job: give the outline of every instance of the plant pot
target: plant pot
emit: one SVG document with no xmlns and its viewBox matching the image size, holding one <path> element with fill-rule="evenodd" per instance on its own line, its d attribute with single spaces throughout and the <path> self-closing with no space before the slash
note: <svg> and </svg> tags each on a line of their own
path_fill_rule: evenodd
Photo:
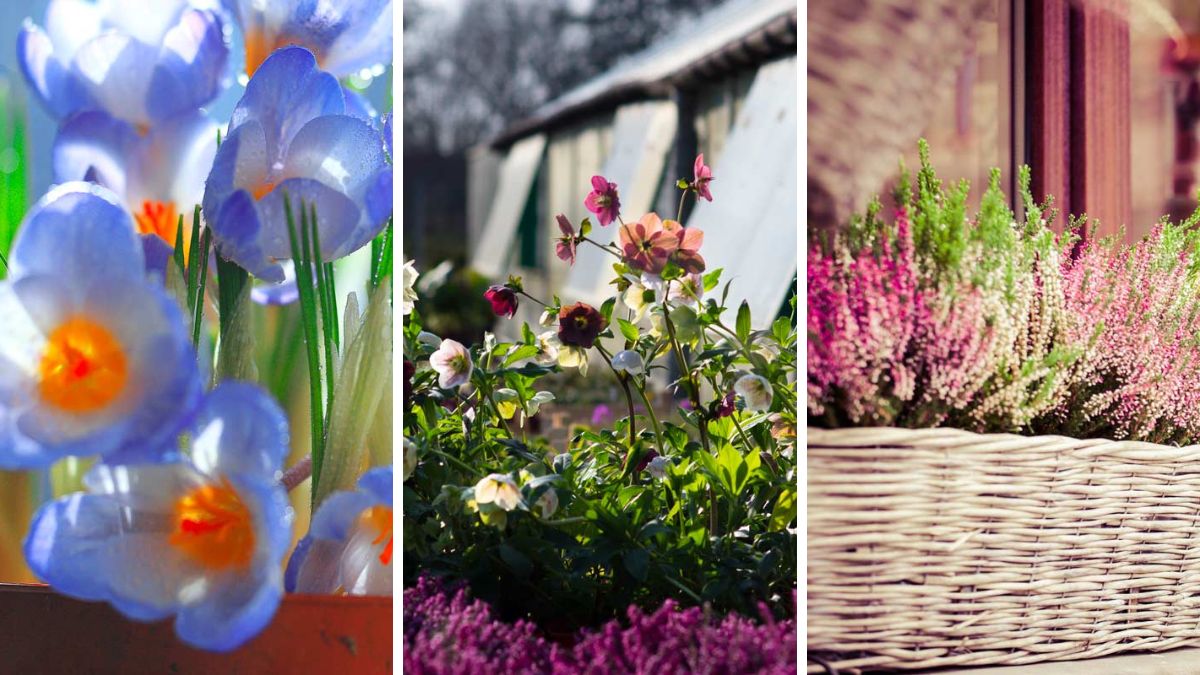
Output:
<svg viewBox="0 0 1200 675">
<path fill-rule="evenodd" d="M 1200 643 L 1200 447 L 1179 448 L 1135 442 L 972 433 L 951 429 L 844 429 L 808 429 L 807 637 L 811 673 L 827 671 L 822 662 L 845 674 L 884 668 L 914 669 L 950 666 L 1015 665 L 1054 660 L 1082 659 L 1135 650 L 1162 650 Z"/>
<path fill-rule="evenodd" d="M 198 650 L 181 642 L 174 633 L 172 620 L 150 623 L 131 622 L 104 603 L 79 601 L 57 594 L 45 585 L 0 585 L 1 671 L 15 673 L 323 673 L 384 674 L 392 671 L 392 599 L 388 597 L 351 597 L 287 595 L 271 623 L 257 636 L 231 653 L 219 654 Z"/>
</svg>

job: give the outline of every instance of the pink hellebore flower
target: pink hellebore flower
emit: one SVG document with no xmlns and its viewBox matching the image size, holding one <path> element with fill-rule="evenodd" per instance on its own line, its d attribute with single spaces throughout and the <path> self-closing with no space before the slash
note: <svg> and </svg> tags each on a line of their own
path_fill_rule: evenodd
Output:
<svg viewBox="0 0 1200 675">
<path fill-rule="evenodd" d="M 445 339 L 434 353 L 430 355 L 430 365 L 439 375 L 438 383 L 441 388 L 448 389 L 456 388 L 469 381 L 473 368 L 472 360 L 468 349 L 457 341 L 450 339 Z"/>
<path fill-rule="evenodd" d="M 678 246 L 671 259 L 690 274 L 699 274 L 705 270 L 705 261 L 699 253 L 699 249 L 703 242 L 703 231 L 696 228 L 688 228 L 676 221 L 668 220 L 663 223 L 664 230 L 677 236 L 678 240 Z"/>
<path fill-rule="evenodd" d="M 597 175 L 591 178 L 593 189 L 585 199 L 584 205 L 592 213 L 596 215 L 601 226 L 606 226 L 616 220 L 619 213 L 620 205 L 617 190 L 617 184 L 608 182 L 604 177 Z"/>
<path fill-rule="evenodd" d="M 696 191 L 698 196 L 711 202 L 713 198 L 708 186 L 711 181 L 714 180 L 711 168 L 704 163 L 704 156 L 702 152 L 696 157 L 694 165 L 694 178 L 690 187 Z"/>
<path fill-rule="evenodd" d="M 653 274 L 660 274 L 673 254 L 677 251 L 680 243 L 680 237 L 674 229 L 668 230 L 658 215 L 652 212 L 645 215 L 636 223 L 622 225 L 619 234 L 619 239 L 626 263 L 636 269 Z"/>
<path fill-rule="evenodd" d="M 494 313 L 498 316 L 503 316 L 511 319 L 516 313 L 518 306 L 518 299 L 515 291 L 510 287 L 503 285 L 493 285 L 486 290 L 484 296 L 486 300 L 488 300 Z"/>
<path fill-rule="evenodd" d="M 564 214 L 558 214 L 556 217 L 557 223 L 563 236 L 558 239 L 556 243 L 556 254 L 558 258 L 569 263 L 571 265 L 575 264 L 577 249 L 577 242 L 573 226 Z"/>
</svg>

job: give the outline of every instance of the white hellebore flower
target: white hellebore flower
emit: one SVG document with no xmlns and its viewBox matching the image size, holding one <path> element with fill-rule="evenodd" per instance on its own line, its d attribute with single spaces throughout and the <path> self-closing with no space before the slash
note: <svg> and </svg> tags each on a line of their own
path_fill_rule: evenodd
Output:
<svg viewBox="0 0 1200 675">
<path fill-rule="evenodd" d="M 403 468 L 402 481 L 405 481 L 413 475 L 418 464 L 418 457 L 416 444 L 405 437 L 403 441 L 404 454 L 403 459 Z"/>
<path fill-rule="evenodd" d="M 698 274 L 691 274 L 669 282 L 669 294 L 664 293 L 667 285 L 661 281 L 654 287 L 656 302 L 661 303 L 665 300 L 671 307 L 686 306 L 697 310 L 704 293 L 702 276 Z"/>
<path fill-rule="evenodd" d="M 551 331 L 543 334 L 547 348 L 547 353 L 553 351 L 556 355 L 558 366 L 565 368 L 578 368 L 581 375 L 586 376 L 588 364 L 587 350 L 582 347 L 562 343 L 556 332 Z"/>
<path fill-rule="evenodd" d="M 754 374 L 746 374 L 739 378 L 734 385 L 735 392 L 742 397 L 748 410 L 759 412 L 768 410 L 771 405 L 773 394 L 770 382 L 762 376 Z"/>
<path fill-rule="evenodd" d="M 622 350 L 614 355 L 611 360 L 612 368 L 616 371 L 621 372 L 625 372 L 631 375 L 641 374 L 644 369 L 644 362 L 640 354 L 631 350 Z"/>
<path fill-rule="evenodd" d="M 627 273 L 624 277 L 631 283 L 621 295 L 621 302 L 634 313 L 633 323 L 640 321 L 644 316 L 647 309 L 653 302 L 646 297 L 653 298 L 657 296 L 657 290 L 662 284 L 661 279 L 656 275 L 644 274 L 639 277 Z"/>
<path fill-rule="evenodd" d="M 541 518 L 550 518 L 556 512 L 559 505 L 559 499 L 556 492 L 553 488 L 548 488 L 537 501 L 535 506 L 539 507 Z"/>
<path fill-rule="evenodd" d="M 473 368 L 473 363 L 467 348 L 457 341 L 447 338 L 430 357 L 430 365 L 439 375 L 438 385 L 445 389 L 456 388 L 469 381 Z"/>
<path fill-rule="evenodd" d="M 556 331 L 551 330 L 544 332 L 537 336 L 538 353 L 533 359 L 538 365 L 547 366 L 551 366 L 557 362 L 561 343 L 558 339 Z"/>
<path fill-rule="evenodd" d="M 505 511 L 511 511 L 518 507 L 522 502 L 520 491 L 516 483 L 509 475 L 493 473 L 482 479 L 477 483 L 474 489 L 474 497 L 477 504 L 494 504 Z"/>
<path fill-rule="evenodd" d="M 666 475 L 666 469 L 671 463 L 670 459 L 660 455 L 655 457 L 648 463 L 647 468 L 648 473 L 655 479 L 663 479 Z"/>
<path fill-rule="evenodd" d="M 412 312 L 414 308 L 415 302 L 418 298 L 415 287 L 419 274 L 415 268 L 415 261 L 409 260 L 404 263 L 402 270 L 401 315 L 406 315 Z"/>
<path fill-rule="evenodd" d="M 418 333 L 417 340 L 418 343 L 429 346 L 436 349 L 441 345 L 442 339 L 438 336 L 432 333 L 423 330 Z"/>
</svg>

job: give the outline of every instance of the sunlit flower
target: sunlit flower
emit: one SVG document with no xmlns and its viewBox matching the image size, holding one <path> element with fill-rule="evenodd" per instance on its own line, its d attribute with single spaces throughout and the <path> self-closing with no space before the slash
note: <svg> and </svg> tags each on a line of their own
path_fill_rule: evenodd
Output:
<svg viewBox="0 0 1200 675">
<path fill-rule="evenodd" d="M 512 477 L 506 474 L 493 473 L 480 480 L 474 487 L 474 499 L 478 505 L 492 504 L 506 511 L 511 511 L 519 507 L 524 503 L 519 489 Z"/>
<path fill-rule="evenodd" d="M 556 254 L 558 258 L 573 265 L 576 260 L 578 241 L 576 237 L 574 228 L 564 214 L 558 214 L 555 219 L 562 234 L 556 241 Z"/>
<path fill-rule="evenodd" d="M 144 622 L 175 616 L 175 632 L 187 644 L 214 651 L 229 651 L 253 637 L 271 621 L 283 595 L 282 563 L 291 539 L 292 512 L 285 489 L 277 482 L 288 447 L 286 418 L 273 400 L 256 386 L 225 382 L 208 396 L 195 426 L 190 455 L 172 453 L 164 463 L 99 464 L 84 477 L 87 490 L 46 504 L 35 515 L 23 548 L 27 562 L 36 575 L 62 593 L 83 600 L 103 600 L 128 617 Z"/>
<path fill-rule="evenodd" d="M 731 415 L 735 409 L 735 393 L 730 391 L 714 405 L 713 418 L 718 419 Z"/>
<path fill-rule="evenodd" d="M 653 284 L 656 280 L 660 289 L 662 285 L 661 280 L 655 275 L 643 274 L 639 276 L 628 274 L 624 277 L 630 283 L 621 294 L 621 302 L 634 313 L 633 322 L 639 322 L 645 315 L 646 311 L 656 300 L 658 292 Z"/>
<path fill-rule="evenodd" d="M 484 296 L 491 305 L 492 310 L 496 315 L 511 318 L 515 315 L 518 307 L 518 300 L 516 292 L 510 287 L 502 285 L 493 285 L 485 291 Z"/>
<path fill-rule="evenodd" d="M 340 0 L 336 2 L 298 2 L 294 0 L 224 0 L 243 32 L 246 70 L 251 76 L 275 50 L 291 45 L 303 46 L 315 53 L 322 69 L 342 78 L 392 62 L 392 23 L 393 9 L 391 0 Z"/>
<path fill-rule="evenodd" d="M 662 456 L 656 456 L 647 464 L 647 471 L 653 478 L 661 480 L 666 477 L 666 469 L 672 463 L 669 458 Z"/>
<path fill-rule="evenodd" d="M 439 374 L 439 386 L 445 389 L 456 388 L 469 381 L 473 368 L 473 364 L 470 353 L 464 345 L 452 339 L 445 339 L 429 359 L 431 367 Z"/>
<path fill-rule="evenodd" d="M 705 270 L 705 262 L 699 251 L 703 241 L 703 232 L 696 227 L 688 228 L 674 220 L 668 220 L 663 223 L 664 231 L 674 234 L 678 240 L 676 248 L 669 258 L 690 274 L 697 274 Z"/>
<path fill-rule="evenodd" d="M 412 312 L 418 299 L 415 287 L 419 274 L 415 267 L 415 261 L 410 260 L 405 262 L 402 268 L 401 281 L 401 316 L 406 315 Z"/>
<path fill-rule="evenodd" d="M 670 281 L 668 290 L 668 284 L 657 277 L 651 275 L 643 274 L 644 279 L 648 278 L 654 281 L 646 282 L 647 288 L 653 288 L 655 295 L 655 301 L 660 303 L 665 302 L 673 306 L 685 305 L 697 310 L 704 295 L 703 281 L 701 275 L 697 273 L 692 273 Z"/>
<path fill-rule="evenodd" d="M 548 307 L 540 314 L 538 322 L 540 326 L 547 328 L 554 327 L 557 323 L 557 318 L 560 307 Z"/>
<path fill-rule="evenodd" d="M 138 232 L 144 238 L 155 237 L 169 248 L 175 248 L 180 215 L 183 219 L 184 249 L 186 257 L 193 221 L 193 210 L 202 200 L 205 180 L 212 165 L 216 150 L 217 125 L 206 114 L 195 112 L 171 118 L 143 131 L 102 111 L 85 111 L 71 117 L 60 128 L 53 147 L 54 182 L 89 180 L 112 190 L 132 215 Z M 157 242 L 144 242 L 145 246 L 156 246 Z"/>
<path fill-rule="evenodd" d="M 604 177 L 597 175 L 592 177 L 591 181 L 593 189 L 586 197 L 584 204 L 588 211 L 596 215 L 601 226 L 607 226 L 618 218 L 620 207 L 620 203 L 617 190 L 617 184 L 608 182 Z"/>
<path fill-rule="evenodd" d="M 702 152 L 696 158 L 694 164 L 694 177 L 689 186 L 691 189 L 695 190 L 698 196 L 711 202 L 713 198 L 708 186 L 711 181 L 714 180 L 711 168 L 704 163 L 704 156 Z"/>
<path fill-rule="evenodd" d="M 279 283 L 285 280 L 281 262 L 292 257 L 284 195 L 290 200 L 298 229 L 301 204 L 315 210 L 321 256 L 326 262 L 346 256 L 371 241 L 386 224 L 386 217 L 367 208 L 366 199 L 382 172 L 390 169 L 385 158 L 383 138 L 368 122 L 345 114 L 344 93 L 334 76 L 318 69 L 312 53 L 296 46 L 275 51 L 259 68 L 233 112 L 229 126 L 207 179 L 203 201 L 205 220 L 212 229 L 220 253 L 265 281 Z"/>
<path fill-rule="evenodd" d="M 772 422 L 771 434 L 777 441 L 782 442 L 795 441 L 797 434 L 796 425 L 794 420 L 790 420 L 781 413 L 773 413 L 767 419 Z"/>
<path fill-rule="evenodd" d="M 620 372 L 625 372 L 631 375 L 641 374 L 644 370 L 644 362 L 640 354 L 631 350 L 622 350 L 613 355 L 611 361 L 613 370 Z"/>
<path fill-rule="evenodd" d="M 563 344 L 587 348 L 591 348 L 599 334 L 607 327 L 607 322 L 603 315 L 593 307 L 582 302 L 562 308 L 559 313 L 559 321 L 558 336 Z"/>
<path fill-rule="evenodd" d="M 297 546 L 288 565 L 286 583 L 287 591 L 303 593 L 388 596 L 393 592 L 393 467 L 385 466 L 369 470 L 359 479 L 356 490 L 334 492 L 323 501 L 313 516 L 309 533 Z"/>
<path fill-rule="evenodd" d="M 771 384 L 767 379 L 759 375 L 750 373 L 742 376 L 735 382 L 734 389 L 738 395 L 742 397 L 747 410 L 759 412 L 768 410 L 771 406 L 773 395 Z"/>
<path fill-rule="evenodd" d="M 543 333 L 540 340 L 544 338 L 546 346 L 546 354 L 553 353 L 559 366 L 563 368 L 577 368 L 581 375 L 586 376 L 588 368 L 588 357 L 587 348 L 579 346 L 566 344 L 560 339 L 558 332 L 550 332 L 549 336 Z"/>
<path fill-rule="evenodd" d="M 534 362 L 543 366 L 550 366 L 557 362 L 560 343 L 555 331 L 545 331 L 537 336 L 538 353 L 534 357 Z"/>
<path fill-rule="evenodd" d="M 550 518 L 557 510 L 559 506 L 559 499 L 556 491 L 552 488 L 547 488 L 535 503 L 535 508 L 542 518 Z"/>
<path fill-rule="evenodd" d="M 100 110 L 144 130 L 158 122 L 198 108 L 213 100 L 227 83 L 226 67 L 229 50 L 219 12 L 201 7 L 207 3 L 185 0 L 134 0 L 94 2 L 79 0 L 51 0 L 46 10 L 45 29 L 28 22 L 19 33 L 17 45 L 18 61 L 29 85 L 54 117 L 61 120 L 83 110 Z"/>
<path fill-rule="evenodd" d="M 659 216 L 654 213 L 648 213 L 635 223 L 622 225 L 619 230 L 619 239 L 625 262 L 632 268 L 653 274 L 660 274 L 679 246 L 680 240 L 678 233 L 674 229 L 668 230 Z"/>
<path fill-rule="evenodd" d="M 158 457 L 184 425 L 200 399 L 201 387 L 195 352 L 180 309 L 160 285 L 146 281 L 143 252 L 128 214 L 110 191 L 87 183 L 68 183 L 51 190 L 27 214 L 8 259 L 9 278 L 0 283 L 0 313 L 5 327 L 0 332 L 0 467 L 42 467 L 66 455 L 103 455 L 109 460 Z"/>
</svg>

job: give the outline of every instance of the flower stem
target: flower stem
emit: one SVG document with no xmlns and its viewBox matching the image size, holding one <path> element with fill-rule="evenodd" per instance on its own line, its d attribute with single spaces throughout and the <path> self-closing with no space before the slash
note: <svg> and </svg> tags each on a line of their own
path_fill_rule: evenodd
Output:
<svg viewBox="0 0 1200 675">
<path fill-rule="evenodd" d="M 531 295 L 522 289 L 516 292 L 528 298 L 538 304 L 544 306 L 542 307 L 547 308 L 550 306 L 548 304 Z"/>
<path fill-rule="evenodd" d="M 620 258 L 622 257 L 616 249 L 610 245 L 601 244 L 594 240 L 587 237 L 581 237 L 582 241 L 590 243 L 594 246 L 616 257 Z"/>
<path fill-rule="evenodd" d="M 709 452 L 709 444 L 707 432 L 707 421 L 704 417 L 699 398 L 699 388 L 684 357 L 674 329 L 673 323 L 669 315 L 668 307 L 664 304 L 663 309 L 663 318 L 677 363 L 681 370 L 681 376 L 685 378 L 689 385 L 689 392 L 693 410 L 697 417 L 697 423 L 704 452 Z M 665 297 L 670 297 L 670 281 L 667 281 L 664 292 Z"/>
<path fill-rule="evenodd" d="M 685 189 L 681 191 L 681 195 L 677 211 L 677 216 L 676 221 L 682 224 L 683 211 L 685 200 L 689 190 Z"/>
<path fill-rule="evenodd" d="M 636 431 L 634 406 L 631 392 L 627 380 L 628 376 L 616 370 L 612 363 L 611 358 L 603 347 L 598 342 L 595 346 L 603 359 L 617 378 L 623 389 L 627 403 L 629 412 L 629 423 L 628 442 L 631 454 L 634 448 Z M 628 455 L 626 459 L 626 464 L 628 464 Z"/>
<path fill-rule="evenodd" d="M 310 477 L 312 472 L 312 458 L 311 454 L 305 454 L 307 455 L 285 471 L 280 480 L 281 484 L 289 493 Z"/>
</svg>

